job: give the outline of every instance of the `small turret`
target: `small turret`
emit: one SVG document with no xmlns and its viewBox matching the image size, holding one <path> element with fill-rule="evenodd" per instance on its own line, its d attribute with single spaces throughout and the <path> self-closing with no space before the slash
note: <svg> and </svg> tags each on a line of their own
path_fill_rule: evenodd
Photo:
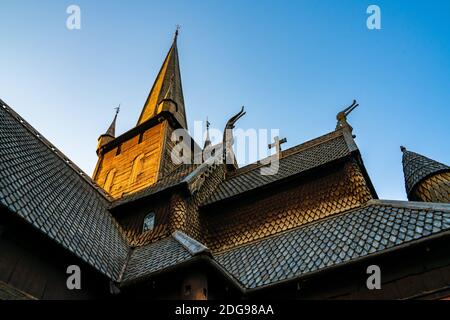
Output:
<svg viewBox="0 0 450 320">
<path fill-rule="evenodd" d="M 414 152 L 408 151 L 405 147 L 401 146 L 400 148 L 403 153 L 403 157 L 402 159 L 405 182 L 405 186 L 408 198 L 411 201 L 437 202 L 446 203 L 450 203 L 450 167 L 436 161 Z"/>
<path fill-rule="evenodd" d="M 116 108 L 116 112 L 113 120 L 107 131 L 103 134 L 99 136 L 98 141 L 97 148 L 96 153 L 97 151 L 97 155 L 99 155 L 100 149 L 105 145 L 111 141 L 115 139 L 115 130 L 117 117 L 120 110 L 120 105 Z"/>
</svg>

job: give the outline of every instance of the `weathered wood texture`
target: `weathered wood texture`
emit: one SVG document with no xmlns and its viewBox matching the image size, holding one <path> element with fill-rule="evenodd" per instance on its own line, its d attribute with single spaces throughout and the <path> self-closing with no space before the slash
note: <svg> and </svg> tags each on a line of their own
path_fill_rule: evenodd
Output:
<svg viewBox="0 0 450 320">
<path fill-rule="evenodd" d="M 181 161 L 177 154 L 175 152 L 172 154 L 173 149 L 176 144 L 173 140 L 172 137 L 174 130 L 170 125 L 166 125 L 164 140 L 164 145 L 162 153 L 161 166 L 159 174 L 160 178 L 167 175 L 176 169 L 180 165 L 172 160 L 172 155 L 176 159 L 177 162 Z"/>
</svg>

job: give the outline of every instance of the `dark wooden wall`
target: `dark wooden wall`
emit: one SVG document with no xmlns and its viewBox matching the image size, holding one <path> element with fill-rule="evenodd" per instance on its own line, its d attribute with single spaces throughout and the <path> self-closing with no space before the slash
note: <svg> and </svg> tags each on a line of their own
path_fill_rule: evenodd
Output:
<svg viewBox="0 0 450 320">
<path fill-rule="evenodd" d="M 102 275 L 32 227 L 0 207 L 0 290 L 1 294 L 0 299 L 6 299 L 19 298 L 19 296 L 7 296 L 14 293 L 18 294 L 22 293 L 24 297 L 39 299 L 85 299 L 105 297 L 109 292 L 109 281 Z M 81 290 L 68 290 L 66 284 L 67 277 L 66 270 L 69 265 L 78 265 L 81 269 Z"/>
</svg>

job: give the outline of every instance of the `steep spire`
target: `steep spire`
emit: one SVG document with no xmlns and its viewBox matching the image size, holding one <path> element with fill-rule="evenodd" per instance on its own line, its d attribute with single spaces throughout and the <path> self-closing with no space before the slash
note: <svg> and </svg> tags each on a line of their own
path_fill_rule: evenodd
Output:
<svg viewBox="0 0 450 320">
<path fill-rule="evenodd" d="M 207 117 L 206 123 L 206 127 L 207 131 L 206 132 L 206 136 L 204 146 L 204 150 L 207 147 L 211 145 L 210 135 L 209 132 L 210 123 Z"/>
<path fill-rule="evenodd" d="M 401 146 L 400 148 L 403 153 L 402 161 L 405 181 L 405 186 L 408 197 L 413 190 L 420 182 L 429 177 L 435 174 L 446 171 L 450 173 L 450 167 L 444 164 L 440 163 L 436 161 L 414 152 L 408 151 L 405 147 Z"/>
<path fill-rule="evenodd" d="M 116 109 L 115 107 L 116 112 L 112 122 L 110 126 L 106 132 L 105 135 L 112 136 L 110 137 L 115 137 L 115 132 L 116 122 L 118 114 L 120 111 L 120 103 L 119 105 Z"/>
<path fill-rule="evenodd" d="M 177 27 L 172 45 L 165 59 L 146 101 L 138 121 L 137 125 L 141 124 L 159 113 L 163 111 L 168 111 L 173 114 L 183 128 L 187 129 L 187 125 L 183 95 L 181 81 L 177 44 L 178 33 L 179 27 Z"/>
</svg>

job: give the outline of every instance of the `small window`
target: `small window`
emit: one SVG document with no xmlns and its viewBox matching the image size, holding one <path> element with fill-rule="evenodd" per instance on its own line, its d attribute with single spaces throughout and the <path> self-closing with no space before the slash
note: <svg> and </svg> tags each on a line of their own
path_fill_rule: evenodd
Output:
<svg viewBox="0 0 450 320">
<path fill-rule="evenodd" d="M 116 156 L 119 155 L 120 155 L 121 151 L 121 145 L 119 144 L 118 148 L 117 146 Z"/>
<path fill-rule="evenodd" d="M 155 214 L 156 213 L 152 212 L 148 214 L 147 214 L 144 219 L 143 224 L 143 232 L 151 231 L 154 229 L 155 219 Z"/>
<path fill-rule="evenodd" d="M 143 139 L 143 133 L 142 133 L 139 135 L 138 144 L 142 143 Z"/>
</svg>

